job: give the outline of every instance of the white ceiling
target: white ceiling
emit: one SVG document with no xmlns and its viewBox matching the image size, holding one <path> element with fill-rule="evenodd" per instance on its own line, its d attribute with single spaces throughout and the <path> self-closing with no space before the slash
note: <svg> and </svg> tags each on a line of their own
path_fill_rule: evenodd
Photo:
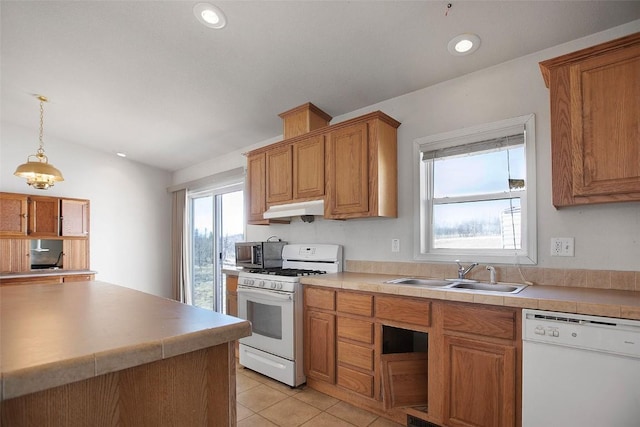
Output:
<svg viewBox="0 0 640 427">
<path fill-rule="evenodd" d="M 45 149 L 52 136 L 108 152 L 125 151 L 130 159 L 172 171 L 281 135 L 282 123 L 277 114 L 310 101 L 334 117 L 418 89 L 640 18 L 640 1 L 455 1 L 445 17 L 448 1 L 209 1 L 224 10 L 229 24 L 222 30 L 213 30 L 197 22 L 192 10 L 197 1 L 0 1 L 1 34 L 1 121 L 34 128 L 34 140 L 24 142 L 26 155 L 37 148 L 38 106 L 33 94 L 45 94 L 52 101 L 45 108 Z M 477 33 L 483 41 L 479 50 L 468 57 L 454 57 L 447 52 L 447 41 L 463 32 Z"/>
</svg>

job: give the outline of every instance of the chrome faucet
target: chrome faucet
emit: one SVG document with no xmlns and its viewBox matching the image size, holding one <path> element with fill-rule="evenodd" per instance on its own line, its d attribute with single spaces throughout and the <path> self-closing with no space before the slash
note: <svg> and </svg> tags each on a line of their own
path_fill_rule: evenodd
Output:
<svg viewBox="0 0 640 427">
<path fill-rule="evenodd" d="M 487 265 L 486 268 L 490 273 L 490 284 L 496 284 L 496 271 L 494 267 L 490 265 Z"/>
<path fill-rule="evenodd" d="M 458 266 L 458 278 L 461 279 L 465 279 L 466 274 L 468 274 L 474 267 L 478 265 L 478 263 L 473 263 L 467 267 L 466 268 L 461 265 L 459 261 L 460 260 L 455 261 Z"/>
</svg>

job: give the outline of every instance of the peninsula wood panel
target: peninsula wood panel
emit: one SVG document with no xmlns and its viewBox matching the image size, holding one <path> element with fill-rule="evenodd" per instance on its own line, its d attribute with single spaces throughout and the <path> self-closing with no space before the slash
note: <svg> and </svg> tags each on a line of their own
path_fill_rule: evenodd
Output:
<svg viewBox="0 0 640 427">
<path fill-rule="evenodd" d="M 57 427 L 78 426 L 133 426 L 150 427 L 174 425 L 195 426 L 236 426 L 235 385 L 235 359 L 230 356 L 230 345 L 227 343 L 213 347 L 104 375 L 8 400 L 2 402 L 2 425 L 16 427 L 39 426 Z"/>
<path fill-rule="evenodd" d="M 53 276 L 40 276 L 34 277 L 12 278 L 4 278 L 0 279 L 0 285 L 4 286 L 13 285 L 23 285 L 46 284 L 46 285 L 53 284 L 58 284 L 62 283 L 62 275 L 57 275 Z"/>
</svg>

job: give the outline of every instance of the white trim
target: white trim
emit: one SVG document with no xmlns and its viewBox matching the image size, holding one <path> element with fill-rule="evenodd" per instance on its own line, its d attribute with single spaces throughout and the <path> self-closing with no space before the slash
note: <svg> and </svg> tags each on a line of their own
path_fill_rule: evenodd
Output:
<svg viewBox="0 0 640 427">
<path fill-rule="evenodd" d="M 238 167 L 233 169 L 211 175 L 195 180 L 171 186 L 167 188 L 168 193 L 183 189 L 187 189 L 190 191 L 196 191 L 228 186 L 234 184 L 243 183 L 246 174 L 245 167 Z"/>
<path fill-rule="evenodd" d="M 414 145 L 413 167 L 414 171 L 414 259 L 420 261 L 433 261 L 450 262 L 457 260 L 490 263 L 536 264 L 537 260 L 536 186 L 535 114 L 530 114 L 509 119 L 452 131 L 416 139 Z M 429 248 L 430 234 L 428 207 L 429 192 L 433 190 L 426 183 L 426 176 L 430 168 L 430 162 L 422 162 L 422 153 L 458 145 L 467 144 L 514 134 L 514 132 L 525 132 L 526 192 L 522 191 L 514 192 L 513 196 L 520 197 L 521 203 L 521 222 L 527 225 L 521 237 L 521 249 L 516 251 L 511 249 L 499 250 L 480 250 L 440 249 L 436 251 Z"/>
</svg>

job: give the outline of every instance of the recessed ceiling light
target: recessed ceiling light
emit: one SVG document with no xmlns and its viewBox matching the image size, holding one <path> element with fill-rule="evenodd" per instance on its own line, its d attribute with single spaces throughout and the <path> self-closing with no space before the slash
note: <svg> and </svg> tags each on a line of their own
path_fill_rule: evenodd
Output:
<svg viewBox="0 0 640 427">
<path fill-rule="evenodd" d="M 448 49 L 451 54 L 456 56 L 467 55 L 472 53 L 476 51 L 480 46 L 480 39 L 477 35 L 473 34 L 462 34 L 453 38 L 448 44 Z"/>
<path fill-rule="evenodd" d="M 210 28 L 219 29 L 226 27 L 226 18 L 224 14 L 221 9 L 217 7 L 207 3 L 199 3 L 195 5 L 193 10 L 196 17 L 202 24 Z"/>
<path fill-rule="evenodd" d="M 120 157 L 125 158 L 127 156 L 126 153 L 122 152 L 117 152 L 116 155 Z"/>
</svg>

